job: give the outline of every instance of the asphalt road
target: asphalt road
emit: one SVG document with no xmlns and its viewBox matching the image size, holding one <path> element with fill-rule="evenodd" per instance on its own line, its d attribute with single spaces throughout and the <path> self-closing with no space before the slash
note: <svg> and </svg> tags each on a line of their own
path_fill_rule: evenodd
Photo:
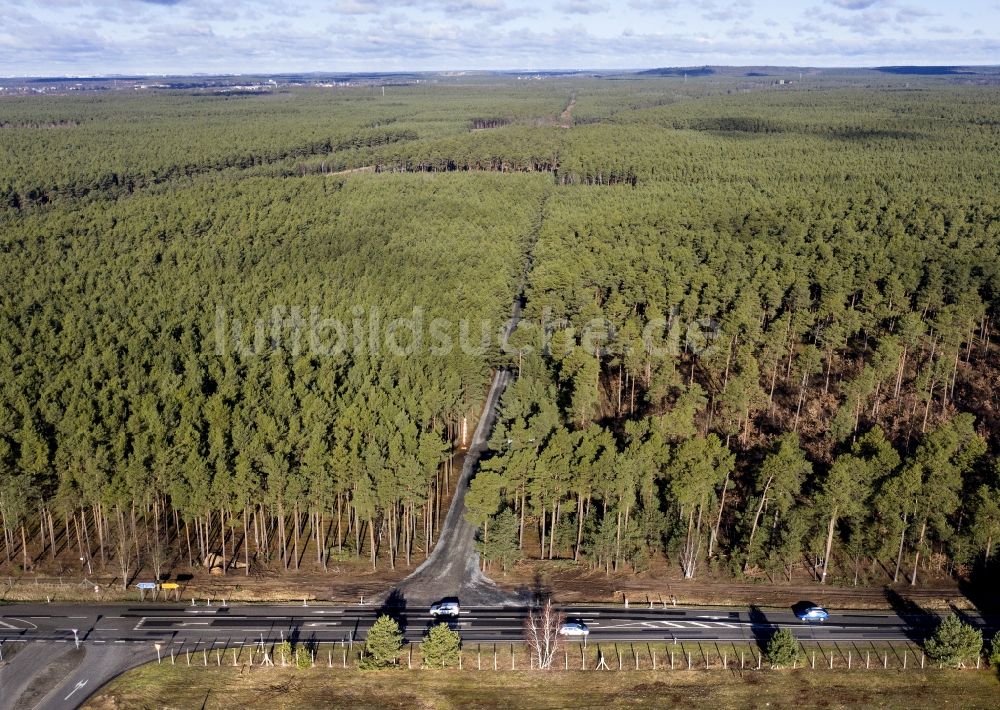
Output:
<svg viewBox="0 0 1000 710">
<path fill-rule="evenodd" d="M 132 666 L 156 658 L 155 644 L 159 644 L 164 658 L 192 653 L 201 659 L 205 650 L 290 640 L 298 642 L 362 642 L 377 614 L 388 611 L 400 621 L 407 641 L 418 641 L 435 621 L 424 607 L 385 609 L 355 606 L 258 606 L 238 607 L 162 605 L 94 606 L 21 605 L 0 607 L 0 643 L 10 662 L 0 668 L 0 708 L 74 708 L 110 679 Z M 789 611 L 780 610 L 640 607 L 634 606 L 564 607 L 566 618 L 582 619 L 590 629 L 588 643 L 689 641 L 751 643 L 766 639 L 776 627 L 791 627 L 802 642 L 855 643 L 919 640 L 928 635 L 940 618 L 936 615 L 833 610 L 827 623 L 802 623 Z M 465 642 L 520 642 L 527 608 L 509 607 L 463 607 L 460 616 L 451 622 Z M 990 635 L 1000 626 L 1000 619 L 972 614 L 967 619 Z M 49 684 L 39 667 L 55 666 Z M 77 650 L 73 629 L 81 645 Z"/>
</svg>

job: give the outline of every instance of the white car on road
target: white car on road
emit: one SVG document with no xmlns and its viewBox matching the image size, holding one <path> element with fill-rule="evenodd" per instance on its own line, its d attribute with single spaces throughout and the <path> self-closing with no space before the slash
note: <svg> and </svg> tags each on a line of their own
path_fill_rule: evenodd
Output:
<svg viewBox="0 0 1000 710">
<path fill-rule="evenodd" d="M 559 634 L 565 636 L 579 636 L 584 637 L 589 635 L 589 629 L 585 623 L 581 621 L 566 621 L 561 626 L 559 630 Z"/>
<path fill-rule="evenodd" d="M 460 612 L 459 600 L 455 598 L 446 598 L 437 603 L 433 604 L 430 608 L 429 612 L 432 617 L 457 617 Z"/>
</svg>

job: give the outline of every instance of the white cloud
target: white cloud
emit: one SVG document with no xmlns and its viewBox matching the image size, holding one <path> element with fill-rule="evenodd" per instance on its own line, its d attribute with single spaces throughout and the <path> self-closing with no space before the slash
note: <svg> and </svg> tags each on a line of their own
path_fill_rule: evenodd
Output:
<svg viewBox="0 0 1000 710">
<path fill-rule="evenodd" d="M 16 0 L 0 25 L 0 75 L 70 73 L 180 73 L 202 71 L 344 71 L 515 68 L 613 68 L 699 64 L 760 64 L 847 65 L 991 63 L 1000 55 L 995 12 L 987 9 L 966 21 L 958 12 L 940 12 L 932 27 L 924 0 L 829 0 L 796 16 L 774 10 L 774 5 L 757 0 L 681 3 L 676 0 L 568 0 L 561 6 L 543 6 L 533 0 L 339 0 L 300 0 L 292 13 L 270 0 L 181 0 L 171 4 L 141 0 L 51 0 L 43 4 Z M 572 15 L 574 27 L 567 27 L 567 14 Z"/>
<path fill-rule="evenodd" d="M 851 10 L 863 10 L 878 4 L 882 0 L 831 0 L 832 4 L 841 8 Z"/>
<path fill-rule="evenodd" d="M 556 5 L 557 9 L 566 14 L 574 14 L 583 15 L 601 13 L 605 12 L 609 9 L 608 5 L 600 0 L 566 0 L 558 5 Z"/>
<path fill-rule="evenodd" d="M 629 7 L 639 10 L 658 11 L 678 8 L 681 4 L 680 0 L 629 0 Z"/>
</svg>

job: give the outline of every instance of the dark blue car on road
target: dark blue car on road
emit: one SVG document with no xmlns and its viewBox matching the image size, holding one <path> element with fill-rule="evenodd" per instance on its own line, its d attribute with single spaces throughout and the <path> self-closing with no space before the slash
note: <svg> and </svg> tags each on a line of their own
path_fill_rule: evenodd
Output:
<svg viewBox="0 0 1000 710">
<path fill-rule="evenodd" d="M 829 619 L 829 612 L 824 608 L 811 602 L 800 602 L 793 607 L 793 611 L 796 617 L 802 621 L 811 622 L 823 622 Z"/>
</svg>

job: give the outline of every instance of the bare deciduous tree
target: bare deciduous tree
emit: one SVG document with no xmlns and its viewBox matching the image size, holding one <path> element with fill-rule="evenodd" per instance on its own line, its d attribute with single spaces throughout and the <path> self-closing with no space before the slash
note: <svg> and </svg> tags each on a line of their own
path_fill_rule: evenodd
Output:
<svg viewBox="0 0 1000 710">
<path fill-rule="evenodd" d="M 122 576 L 122 580 L 123 590 L 127 590 L 132 568 L 133 556 L 133 550 L 138 551 L 135 536 L 128 533 L 123 514 L 119 510 L 117 515 L 118 531 L 114 545 L 114 549 L 119 569 Z M 136 567 L 140 567 L 139 560 L 135 559 Z"/>
<path fill-rule="evenodd" d="M 537 668 L 542 669 L 550 669 L 561 645 L 560 628 L 564 621 L 563 615 L 556 610 L 548 599 L 543 606 L 530 610 L 529 615 L 525 623 L 525 640 Z"/>
<path fill-rule="evenodd" d="M 168 558 L 166 549 L 158 535 L 150 542 L 148 551 L 149 561 L 153 569 L 155 581 L 160 581 L 163 573 L 163 567 L 167 564 Z"/>
</svg>

